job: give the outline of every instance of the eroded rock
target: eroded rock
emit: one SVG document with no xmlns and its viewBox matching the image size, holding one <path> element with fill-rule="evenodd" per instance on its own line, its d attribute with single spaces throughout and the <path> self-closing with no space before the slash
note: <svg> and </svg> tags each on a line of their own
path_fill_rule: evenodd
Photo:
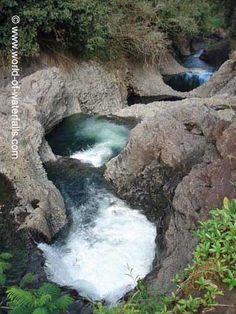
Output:
<svg viewBox="0 0 236 314">
<path fill-rule="evenodd" d="M 3 173 L 12 183 L 15 189 L 19 202 L 17 207 L 13 211 L 18 228 L 25 228 L 43 236 L 45 239 L 49 240 L 59 231 L 63 228 L 67 221 L 66 216 L 64 202 L 59 191 L 55 187 L 52 182 L 48 180 L 40 158 L 38 152 L 46 131 L 49 130 L 65 116 L 69 107 L 69 96 L 62 78 L 58 69 L 52 68 L 53 69 L 39 71 L 34 74 L 21 80 L 21 95 L 19 115 L 20 121 L 19 144 L 18 159 L 11 159 L 11 94 L 10 87 L 1 93 L 1 112 L 0 116 L 2 131 L 0 136 L 1 146 L 0 173 Z"/>
<path fill-rule="evenodd" d="M 182 270 L 192 260 L 192 253 L 197 243 L 196 239 L 193 235 L 193 231 L 197 228 L 199 221 L 207 218 L 210 209 L 220 206 L 224 197 L 236 197 L 236 190 L 232 184 L 236 179 L 236 167 L 235 163 L 236 151 L 235 145 L 236 131 L 234 122 L 221 113 L 228 108 L 221 105 L 227 102 L 235 103 L 235 99 L 224 99 L 220 98 L 202 99 L 194 98 L 175 103 L 153 103 L 149 105 L 136 105 L 130 108 L 124 109 L 117 114 L 121 116 L 135 117 L 142 121 L 131 132 L 127 146 L 118 156 L 106 164 L 105 178 L 112 183 L 119 196 L 129 200 L 132 204 L 139 205 L 153 221 L 157 221 L 158 231 L 162 230 L 157 241 L 158 250 L 161 246 L 163 251 L 157 250 L 156 268 L 147 278 L 148 286 L 152 289 L 161 293 L 169 291 L 172 279 L 176 273 Z"/>
</svg>

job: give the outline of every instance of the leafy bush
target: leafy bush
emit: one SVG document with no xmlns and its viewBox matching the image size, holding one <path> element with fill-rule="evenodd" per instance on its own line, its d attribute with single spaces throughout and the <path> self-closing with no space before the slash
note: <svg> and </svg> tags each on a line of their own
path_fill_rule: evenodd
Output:
<svg viewBox="0 0 236 314">
<path fill-rule="evenodd" d="M 183 0 L 182 1 L 176 0 L 160 0 L 156 2 L 159 9 L 160 21 L 160 27 L 166 32 L 173 34 L 177 34 L 181 32 L 188 35 L 195 35 L 200 33 L 205 34 L 211 33 L 214 29 L 220 26 L 223 22 L 222 18 L 219 12 L 218 8 L 209 1 Z"/>
<path fill-rule="evenodd" d="M 84 0 L 14 0 L 1 0 L 0 29 L 0 49 L 8 51 L 11 46 L 11 17 L 16 14 L 20 16 L 21 21 L 19 25 L 20 53 L 26 56 L 37 54 L 42 48 L 51 50 L 68 49 L 87 57 L 96 56 L 108 58 L 116 58 L 125 55 L 154 60 L 160 57 L 169 44 L 168 37 L 181 32 L 188 34 L 207 33 L 219 24 L 217 13 L 210 1 L 199 0 Z"/>
<path fill-rule="evenodd" d="M 95 314 L 183 314 L 198 313 L 200 309 L 210 310 L 217 306 L 217 296 L 223 295 L 225 291 L 236 288 L 236 200 L 230 201 L 225 197 L 223 208 L 211 211 L 209 220 L 200 224 L 200 228 L 196 233 L 199 243 L 195 251 L 194 256 L 193 264 L 185 270 L 184 276 L 177 275 L 175 279 L 178 288 L 176 293 L 174 293 L 169 297 L 159 297 L 154 298 L 147 290 L 143 284 L 139 283 L 137 292 L 133 295 L 127 303 L 122 304 L 115 308 L 109 309 L 100 304 L 96 305 Z"/>
</svg>

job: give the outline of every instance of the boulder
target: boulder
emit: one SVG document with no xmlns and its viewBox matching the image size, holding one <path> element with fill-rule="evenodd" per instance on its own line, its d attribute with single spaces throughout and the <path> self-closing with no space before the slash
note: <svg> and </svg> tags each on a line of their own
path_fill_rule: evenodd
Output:
<svg viewBox="0 0 236 314">
<path fill-rule="evenodd" d="M 182 73 L 187 71 L 189 69 L 187 69 L 183 66 L 174 58 L 172 54 L 168 53 L 163 56 L 161 61 L 158 66 L 158 70 L 160 71 L 161 75 L 174 75 Z"/>
</svg>

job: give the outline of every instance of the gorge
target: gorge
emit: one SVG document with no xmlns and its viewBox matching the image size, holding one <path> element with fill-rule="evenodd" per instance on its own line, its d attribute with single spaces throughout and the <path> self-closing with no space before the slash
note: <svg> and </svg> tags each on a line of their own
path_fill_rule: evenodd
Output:
<svg viewBox="0 0 236 314">
<path fill-rule="evenodd" d="M 37 70 L 21 79 L 22 100 L 22 127 L 21 156 L 13 166 L 9 156 L 8 104 L 10 97 L 9 85 L 1 89 L 1 123 L 3 130 L 1 137 L 2 148 L 0 170 L 5 182 L 11 182 L 10 192 L 15 196 L 9 211 L 10 216 L 19 235 L 24 235 L 23 240 L 30 248 L 24 259 L 24 272 L 34 269 L 39 275 L 39 282 L 47 279 L 69 289 L 76 289 L 80 296 L 95 301 L 104 301 L 112 307 L 128 292 L 136 287 L 138 278 L 144 278 L 148 288 L 162 294 L 173 290 L 172 281 L 175 274 L 183 269 L 191 260 L 197 241 L 193 234 L 201 220 L 206 220 L 210 209 L 221 206 L 223 197 L 234 198 L 236 194 L 234 185 L 235 179 L 235 132 L 236 60 L 234 54 L 213 75 L 211 66 L 204 71 L 203 85 L 191 91 L 179 91 L 167 85 L 163 79 L 167 75 L 182 75 L 184 68 L 169 56 L 164 70 L 144 64 L 127 63 L 124 68 L 108 70 L 105 65 L 96 61 L 75 62 L 71 72 L 59 67 L 42 66 L 47 59 L 39 60 Z M 141 99 L 153 99 L 144 103 L 135 102 L 129 107 L 127 101 L 130 89 Z M 3 195 L 2 203 L 11 203 Z M 198 72 L 196 76 L 202 80 L 202 73 Z M 8 246 L 3 243 L 2 250 Z"/>
<path fill-rule="evenodd" d="M 127 142 L 128 128 L 105 119 L 76 115 L 66 119 L 49 135 L 48 140 L 54 152 L 60 155 L 71 154 L 70 158 L 65 158 L 47 166 L 49 178 L 56 184 L 63 196 L 72 221 L 66 238 L 60 238 L 51 246 L 42 243 L 38 246 L 44 253 L 46 260 L 46 271 L 49 279 L 63 286 L 74 288 L 83 296 L 93 300 L 105 300 L 108 304 L 113 305 L 126 293 L 135 287 L 137 279 L 143 278 L 151 269 L 155 254 L 155 243 L 156 231 L 154 226 L 138 211 L 130 208 L 125 202 L 118 199 L 106 187 L 103 177 L 102 167 L 104 163 L 119 153 Z M 79 162 L 72 159 L 81 160 Z"/>
</svg>

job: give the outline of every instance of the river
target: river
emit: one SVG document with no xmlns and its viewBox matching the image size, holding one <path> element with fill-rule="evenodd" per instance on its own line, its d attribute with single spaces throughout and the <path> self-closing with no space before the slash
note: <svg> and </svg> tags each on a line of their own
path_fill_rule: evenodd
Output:
<svg viewBox="0 0 236 314">
<path fill-rule="evenodd" d="M 137 280 L 143 278 L 151 271 L 155 253 L 156 228 L 139 210 L 131 208 L 127 203 L 116 197 L 103 178 L 104 164 L 110 159 L 118 154 L 126 144 L 130 130 L 129 126 L 105 119 L 96 117 L 91 117 L 79 114 L 67 118 L 53 130 L 47 138 L 55 154 L 65 156 L 56 162 L 47 165 L 48 177 L 52 180 L 62 193 L 71 222 L 69 228 L 51 246 L 44 243 L 39 244 L 39 248 L 43 251 L 46 260 L 45 269 L 49 280 L 61 285 L 76 289 L 81 296 L 93 300 L 104 300 L 110 305 L 115 305 L 120 298 L 137 285 Z"/>
</svg>

